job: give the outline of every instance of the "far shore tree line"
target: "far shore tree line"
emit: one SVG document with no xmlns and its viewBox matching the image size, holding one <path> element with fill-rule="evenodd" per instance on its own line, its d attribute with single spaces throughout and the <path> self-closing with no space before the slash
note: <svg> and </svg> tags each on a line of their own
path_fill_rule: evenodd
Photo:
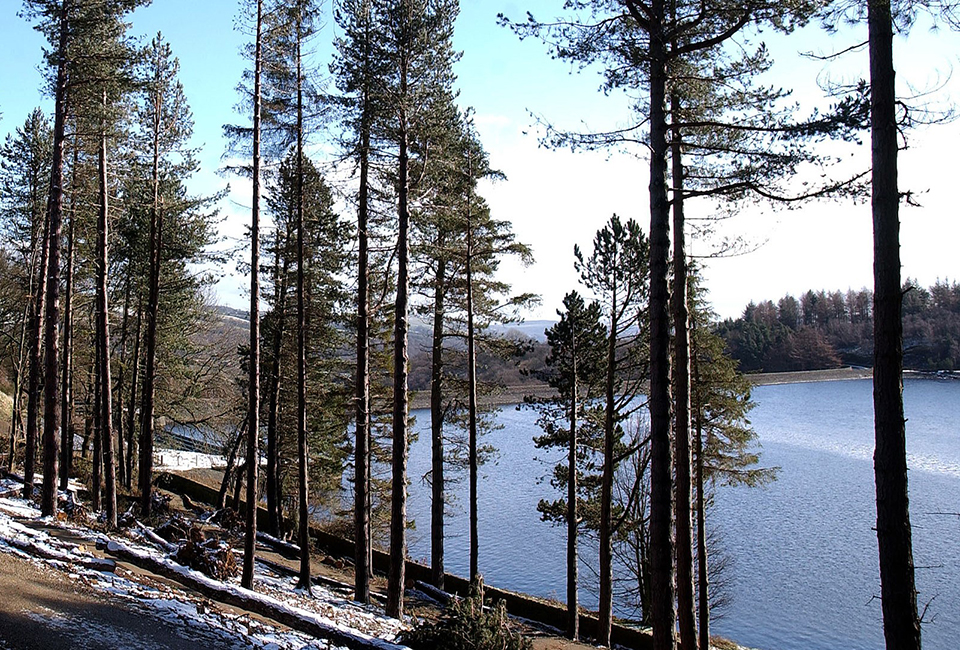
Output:
<svg viewBox="0 0 960 650">
<path fill-rule="evenodd" d="M 796 297 L 788 294 L 776 301 L 768 300 L 748 304 L 739 318 L 724 320 L 717 325 L 717 332 L 725 341 L 728 353 L 739 362 L 739 369 L 744 372 L 776 372 L 826 369 L 844 366 L 872 366 L 874 351 L 873 292 L 865 288 L 844 292 L 808 291 Z M 930 288 L 924 288 L 908 278 L 903 286 L 902 312 L 903 328 L 903 363 L 905 368 L 919 371 L 960 370 L 960 286 L 955 282 L 937 280 Z"/>
<path fill-rule="evenodd" d="M 217 196 L 193 196 L 185 189 L 198 166 L 188 145 L 193 122 L 178 75 L 179 63 L 160 33 L 146 44 L 130 35 L 128 17 L 150 0 L 25 0 L 22 13 L 47 38 L 44 67 L 54 117 L 34 111 L 0 150 L 2 349 L 14 399 L 6 466 L 22 466 L 28 498 L 42 462 L 41 512 L 56 515 L 59 489 L 80 470 L 108 527 L 117 526 L 119 498 L 136 499 L 142 518 L 153 511 L 153 452 L 159 436 L 175 428 L 226 432 L 229 463 L 221 492 L 267 504 L 269 534 L 289 533 L 301 545 L 300 587 L 311 588 L 308 520 L 318 504 L 352 517 L 356 601 L 371 602 L 372 545 L 383 540 L 389 551 L 387 614 L 404 614 L 412 315 L 430 322 L 431 562 L 435 585 L 443 587 L 444 519 L 453 466 L 468 477 L 470 579 L 479 581 L 478 485 L 482 432 L 493 425 L 482 411 L 478 360 L 485 355 L 516 357 L 523 347 L 492 334 L 490 325 L 515 320 L 537 297 L 516 294 L 496 274 L 506 256 L 531 263 L 531 249 L 495 216 L 479 191 L 480 181 L 500 179 L 455 88 L 457 0 L 339 0 L 333 4 L 334 56 L 321 66 L 312 53 L 323 24 L 320 0 L 241 0 L 238 25 L 247 38 L 248 68 L 238 86 L 238 124 L 224 125 L 231 142 L 223 165 L 250 194 L 250 247 L 234 260 L 250 277 L 249 327 L 244 341 L 202 306 L 211 278 L 195 270 L 215 257 Z M 532 401 L 545 434 L 536 443 L 567 450 L 551 481 L 565 496 L 539 504 L 544 519 L 567 525 L 569 636 L 578 638 L 577 534 L 594 530 L 600 542 L 598 644 L 610 646 L 615 570 L 625 572 L 657 650 L 709 648 L 710 618 L 705 520 L 711 484 L 768 480 L 749 450 L 749 388 L 723 353 L 686 251 L 687 212 L 707 202 L 722 215 L 750 200 L 774 204 L 872 194 L 876 283 L 871 298 L 815 294 L 751 307 L 740 321 L 719 326 L 753 363 L 777 363 L 771 348 L 779 335 L 800 364 L 815 348 L 830 361 L 830 332 L 855 332 L 872 318 L 876 433 L 875 471 L 882 607 L 888 649 L 920 650 L 909 516 L 902 392 L 904 320 L 937 310 L 955 315 L 955 287 L 933 287 L 923 308 L 901 291 L 896 154 L 911 112 L 894 94 L 892 29 L 908 27 L 919 7 L 831 2 L 596 0 L 562 3 L 558 20 L 499 20 L 521 38 L 540 38 L 555 58 L 603 72 L 602 90 L 632 98 L 625 125 L 608 132 L 570 132 L 544 122 L 547 146 L 635 150 L 649 162 L 649 229 L 614 217 L 575 261 L 586 294 L 568 293 L 549 339 L 541 378 L 556 390 L 556 399 Z M 870 77 L 835 94 L 833 105 L 800 117 L 783 90 L 759 81 L 774 65 L 758 33 L 791 31 L 814 21 L 836 31 L 867 20 Z M 871 170 L 839 173 L 824 141 L 856 141 L 871 130 Z M 247 507 L 242 586 L 253 589 L 257 516 Z M 636 424 L 642 384 L 649 423 Z M 813 170 L 819 182 L 796 184 L 797 173 Z M 353 493 L 342 494 L 345 471 Z"/>
</svg>

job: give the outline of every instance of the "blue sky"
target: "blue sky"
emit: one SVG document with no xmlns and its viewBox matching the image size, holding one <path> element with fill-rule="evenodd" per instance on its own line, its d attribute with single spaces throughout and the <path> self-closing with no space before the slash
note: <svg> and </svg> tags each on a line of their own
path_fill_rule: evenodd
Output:
<svg viewBox="0 0 960 650">
<path fill-rule="evenodd" d="M 462 105 L 475 107 L 477 126 L 494 166 L 504 171 L 509 180 L 482 188 L 497 218 L 512 220 L 519 239 L 532 245 L 538 263 L 526 269 L 505 263 L 502 273 L 518 290 L 542 293 L 544 305 L 530 318 L 552 318 L 564 294 L 577 283 L 572 266 L 572 245 L 588 246 L 595 232 L 614 212 L 648 226 L 647 167 L 641 150 L 635 155 L 551 151 L 538 146 L 531 112 L 573 129 L 582 122 L 597 129 L 627 122 L 625 99 L 597 93 L 600 79 L 595 70 L 573 75 L 568 65 L 550 60 L 543 45 L 533 40 L 521 42 L 495 22 L 498 11 L 521 20 L 528 8 L 541 18 L 556 13 L 563 1 L 462 0 L 455 45 L 464 52 L 457 69 Z M 829 203 L 776 213 L 745 206 L 741 214 L 720 226 L 721 234 L 745 233 L 760 248 L 747 256 L 707 261 L 706 278 L 716 310 L 723 316 L 737 315 L 749 300 L 773 299 L 810 288 L 831 290 L 866 287 L 872 283 L 870 214 L 867 205 Z M 234 29 L 238 4 L 232 0 L 158 0 L 132 15 L 133 33 L 148 39 L 161 30 L 181 62 L 181 77 L 196 121 L 195 144 L 202 147 L 201 171 L 193 181 L 193 191 L 211 193 L 228 182 L 216 174 L 224 148 L 220 126 L 241 120 L 232 109 L 237 99 L 235 88 L 245 64 L 238 51 L 246 36 Z M 901 185 L 919 192 L 923 207 L 904 209 L 902 233 L 904 272 L 928 285 L 938 278 L 960 279 L 954 161 L 960 142 L 957 123 L 921 129 L 910 137 L 911 148 L 901 156 Z M 43 40 L 17 15 L 19 0 L 0 0 L 0 135 L 13 131 L 35 105 L 50 106 L 40 93 L 39 65 Z M 838 49 L 863 38 L 863 33 L 844 33 L 830 40 L 815 28 L 786 40 L 771 36 L 769 43 L 779 66 L 770 83 L 795 87 L 797 100 L 809 106 L 818 98 L 817 77 L 852 78 L 867 63 L 865 50 L 831 66 L 797 57 L 797 51 Z M 908 40 L 897 39 L 898 77 L 904 92 L 934 86 L 957 66 L 960 40 L 955 32 L 932 33 L 921 23 Z M 249 190 L 239 179 L 230 179 L 233 192 L 221 207 L 226 218 L 221 231 L 228 242 L 239 243 L 249 215 Z M 241 307 L 246 279 L 228 274 L 217 287 L 219 300 Z M 329 20 L 316 41 L 318 61 L 325 61 L 336 30 Z M 843 151 L 856 165 L 869 162 L 869 145 Z M 957 83 L 950 79 L 936 99 L 947 103 Z M 698 241 L 691 244 L 694 255 L 706 254 L 712 244 Z M 691 205 L 692 216 L 709 216 L 710 205 Z"/>
</svg>

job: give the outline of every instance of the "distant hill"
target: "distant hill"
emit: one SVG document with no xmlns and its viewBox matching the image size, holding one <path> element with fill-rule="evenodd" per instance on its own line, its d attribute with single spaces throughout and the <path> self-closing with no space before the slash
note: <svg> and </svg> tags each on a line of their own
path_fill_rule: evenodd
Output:
<svg viewBox="0 0 960 650">
<path fill-rule="evenodd" d="M 525 344 L 527 350 L 520 356 L 507 359 L 481 352 L 478 356 L 478 374 L 482 380 L 508 386 L 538 385 L 542 383 L 533 379 L 529 372 L 543 368 L 546 355 L 545 330 L 553 325 L 554 321 L 537 320 L 507 325 L 495 325 L 490 328 L 494 335 Z M 415 316 L 410 319 L 409 339 L 410 373 L 409 381 L 411 390 L 424 390 L 429 387 L 431 365 L 432 323 Z M 216 315 L 215 324 L 211 328 L 211 334 L 223 336 L 229 332 L 237 343 L 244 343 L 242 332 L 249 332 L 249 311 L 216 304 L 210 310 Z M 462 347 L 462 341 L 456 341 L 451 345 Z"/>
</svg>

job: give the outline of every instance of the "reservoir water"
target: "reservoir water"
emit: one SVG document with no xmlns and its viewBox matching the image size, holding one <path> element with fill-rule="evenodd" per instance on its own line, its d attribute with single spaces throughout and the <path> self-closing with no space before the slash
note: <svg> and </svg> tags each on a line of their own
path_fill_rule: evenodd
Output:
<svg viewBox="0 0 960 650">
<path fill-rule="evenodd" d="M 871 381 L 865 380 L 756 387 L 751 421 L 760 438 L 763 465 L 781 467 L 778 480 L 763 488 L 720 488 L 708 524 L 719 531 L 721 552 L 729 559 L 727 594 L 731 602 L 711 631 L 751 647 L 766 650 L 865 650 L 883 647 L 880 609 L 872 459 L 873 433 Z M 926 650 L 954 650 L 960 635 L 960 403 L 960 381 L 908 380 L 905 385 L 911 509 L 920 609 L 925 609 L 923 643 Z M 536 450 L 531 438 L 539 433 L 534 412 L 504 407 L 496 417 L 501 427 L 486 439 L 500 451 L 495 460 L 481 468 L 479 515 L 480 570 L 489 584 L 563 601 L 565 592 L 565 530 L 540 521 L 536 506 L 540 499 L 558 497 L 544 478 L 560 456 Z M 410 534 L 410 554 L 414 559 L 429 560 L 430 486 L 423 479 L 430 467 L 429 412 L 416 411 L 419 439 L 410 447 L 410 514 L 418 526 Z M 454 486 L 447 523 L 446 569 L 462 576 L 468 572 L 466 481 Z M 590 559 L 581 566 L 581 602 L 590 608 L 596 605 Z M 580 552 L 595 557 L 596 546 L 586 539 Z"/>
</svg>

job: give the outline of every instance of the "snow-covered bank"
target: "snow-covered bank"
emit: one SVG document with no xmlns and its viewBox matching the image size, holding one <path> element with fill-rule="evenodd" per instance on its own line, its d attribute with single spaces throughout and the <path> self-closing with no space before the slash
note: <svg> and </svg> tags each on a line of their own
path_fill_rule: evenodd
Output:
<svg viewBox="0 0 960 650">
<path fill-rule="evenodd" d="M 20 498 L 0 498 L 0 552 L 9 553 L 39 565 L 65 572 L 70 578 L 106 596 L 119 599 L 130 606 L 171 623 L 202 628 L 207 635 L 215 635 L 224 640 L 223 647 L 245 646 L 277 650 L 358 646 L 354 639 L 370 647 L 397 648 L 392 642 L 402 627 L 400 621 L 385 616 L 377 608 L 358 605 L 323 587 L 314 587 L 312 596 L 294 591 L 294 581 L 258 565 L 256 593 L 241 589 L 236 580 L 217 581 L 177 564 L 134 528 L 128 533 L 114 532 L 108 537 L 84 525 L 42 517 L 38 510 Z M 243 611 L 212 601 L 216 590 L 269 604 L 269 608 L 293 618 L 309 621 L 320 634 L 313 636 L 268 623 Z M 146 559 L 208 585 L 211 591 L 204 597 L 179 588 L 147 572 L 129 570 L 122 560 L 124 554 Z M 92 550 L 99 543 L 118 552 L 121 560 L 115 564 L 98 556 Z"/>
</svg>

